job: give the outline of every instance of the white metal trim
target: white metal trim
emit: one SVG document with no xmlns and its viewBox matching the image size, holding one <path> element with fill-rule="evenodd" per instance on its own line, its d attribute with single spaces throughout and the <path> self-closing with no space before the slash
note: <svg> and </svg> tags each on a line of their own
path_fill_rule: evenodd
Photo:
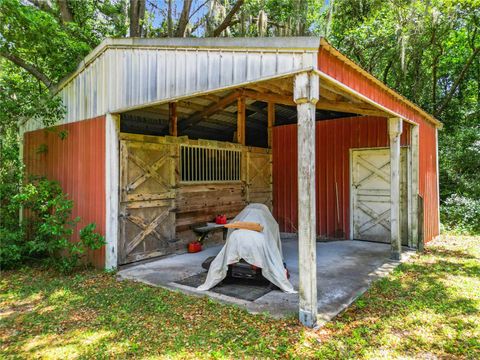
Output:
<svg viewBox="0 0 480 360">
<path fill-rule="evenodd" d="M 236 89 L 251 84 L 266 81 L 274 80 L 283 78 L 295 75 L 299 73 L 308 72 L 314 71 L 316 69 L 312 66 L 308 67 L 271 76 L 258 78 L 253 80 L 221 87 L 205 91 L 193 92 L 185 95 L 163 99 L 162 100 L 144 103 L 139 105 L 115 109 L 111 112 L 116 113 L 120 113 L 134 110 L 152 106 L 155 106 L 171 102 L 175 102 L 194 97 L 212 94 L 219 92 Z"/>
<path fill-rule="evenodd" d="M 82 60 L 74 71 L 61 80 L 56 91 L 58 92 L 99 57 L 109 49 L 153 49 L 157 50 L 168 49 L 178 49 L 194 51 L 201 49 L 206 51 L 211 50 L 227 49 L 231 51 L 246 52 L 250 50 L 261 51 L 267 51 L 276 53 L 281 52 L 319 52 L 321 37 L 272 37 L 268 38 L 165 38 L 161 39 L 133 38 L 106 38 Z"/>
</svg>

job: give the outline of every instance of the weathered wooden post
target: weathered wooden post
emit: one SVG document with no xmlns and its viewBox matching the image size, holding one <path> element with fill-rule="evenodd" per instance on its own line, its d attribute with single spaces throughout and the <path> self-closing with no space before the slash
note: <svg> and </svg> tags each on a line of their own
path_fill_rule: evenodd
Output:
<svg viewBox="0 0 480 360">
<path fill-rule="evenodd" d="M 173 103 L 169 103 L 169 134 L 172 136 L 178 136 L 177 125 L 177 103 L 175 102 L 171 102 Z"/>
<path fill-rule="evenodd" d="M 400 218 L 400 140 L 400 136 L 402 132 L 402 119 L 398 118 L 390 118 L 388 121 L 388 128 L 390 140 L 390 168 L 391 180 L 390 185 L 391 225 L 391 259 L 396 260 L 400 260 L 401 254 Z"/>
<path fill-rule="evenodd" d="M 298 161 L 298 235 L 299 257 L 299 318 L 302 324 L 309 327 L 315 327 L 317 323 L 317 289 L 316 266 L 316 214 L 315 203 L 316 199 L 315 182 L 315 105 L 319 97 L 319 77 L 315 74 L 306 72 L 295 75 L 294 84 L 294 100 L 297 105 L 298 129 L 298 147 L 297 151 Z"/>
<path fill-rule="evenodd" d="M 105 207 L 106 213 L 105 228 L 105 269 L 116 269 L 118 265 L 119 219 L 119 191 L 120 159 L 119 139 L 120 127 L 120 115 L 107 113 L 105 121 L 105 190 Z"/>
<path fill-rule="evenodd" d="M 246 118 L 245 120 L 246 112 L 246 104 L 245 97 L 241 96 L 240 96 L 237 101 L 237 143 L 244 145 L 246 144 Z"/>
<path fill-rule="evenodd" d="M 275 103 L 270 101 L 271 102 L 268 102 L 267 110 L 268 110 L 267 114 L 268 124 L 268 147 L 271 148 L 273 144 L 273 128 L 275 124 Z"/>
</svg>

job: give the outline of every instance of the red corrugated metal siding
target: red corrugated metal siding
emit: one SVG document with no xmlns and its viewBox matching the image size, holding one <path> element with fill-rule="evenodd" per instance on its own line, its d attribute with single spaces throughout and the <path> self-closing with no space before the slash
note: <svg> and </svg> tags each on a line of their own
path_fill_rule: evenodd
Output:
<svg viewBox="0 0 480 360">
<path fill-rule="evenodd" d="M 418 112 L 386 91 L 387 90 L 381 88 L 370 79 L 367 78 L 362 74 L 332 54 L 324 48 L 320 47 L 318 58 L 318 66 L 320 71 L 334 78 L 350 88 L 367 97 L 379 104 L 415 122 L 419 123 L 423 118 Z"/>
<path fill-rule="evenodd" d="M 68 124 L 56 127 L 52 129 L 29 132 L 24 135 L 24 160 L 28 174 L 45 176 L 51 180 L 57 180 L 61 185 L 63 190 L 74 202 L 73 217 L 79 216 L 81 220 L 77 225 L 73 241 L 78 240 L 78 230 L 92 222 L 97 223 L 97 229 L 103 236 L 105 233 L 105 116 Z M 105 264 L 105 249 L 103 248 L 87 255 L 89 259 L 96 267 L 103 268 Z M 65 130 L 69 133 L 63 141 L 58 134 L 59 130 Z M 38 150 L 46 146 L 46 152 L 38 152 Z"/>
<path fill-rule="evenodd" d="M 435 126 L 427 120 L 416 110 L 377 85 L 372 80 L 367 78 L 362 74 L 329 52 L 325 48 L 320 47 L 318 58 L 318 66 L 321 71 L 341 82 L 352 89 L 381 105 L 398 113 L 406 118 L 419 124 L 420 128 L 420 155 L 419 153 L 420 162 L 419 177 L 420 175 L 419 193 L 424 197 L 424 235 L 425 241 L 429 241 L 439 234 L 439 218 L 438 214 L 439 204 L 439 197 L 437 185 L 438 177 L 436 163 L 436 133 Z"/>
<path fill-rule="evenodd" d="M 431 240 L 440 234 L 439 223 L 439 197 L 437 183 L 437 163 L 436 140 L 436 130 L 434 126 L 424 121 L 420 121 L 419 136 L 420 141 L 419 148 L 419 192 L 424 200 L 424 238 L 426 242 Z"/>
<path fill-rule="evenodd" d="M 350 159 L 349 150 L 353 148 L 376 147 L 384 147 L 389 146 L 389 139 L 387 133 L 387 122 L 385 118 L 377 117 L 355 117 L 323 121 L 316 122 L 316 180 L 317 196 L 316 200 L 317 214 L 317 235 L 327 238 L 348 238 L 350 229 Z M 273 211 L 282 231 L 295 232 L 297 227 L 297 126 L 294 124 L 274 127 L 273 146 Z M 410 127 L 406 124 L 402 137 L 402 145 L 408 145 L 410 137 Z"/>
</svg>

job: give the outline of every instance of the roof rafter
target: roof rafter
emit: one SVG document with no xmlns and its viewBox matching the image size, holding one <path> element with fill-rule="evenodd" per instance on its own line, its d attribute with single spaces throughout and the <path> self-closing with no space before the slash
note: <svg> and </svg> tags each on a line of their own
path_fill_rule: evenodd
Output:
<svg viewBox="0 0 480 360">
<path fill-rule="evenodd" d="M 189 128 L 197 124 L 206 118 L 223 109 L 231 104 L 237 100 L 240 95 L 240 92 L 233 92 L 228 95 L 220 99 L 219 101 L 203 110 L 193 114 L 192 116 L 187 119 L 183 120 L 179 125 L 179 131 L 184 131 Z"/>
</svg>

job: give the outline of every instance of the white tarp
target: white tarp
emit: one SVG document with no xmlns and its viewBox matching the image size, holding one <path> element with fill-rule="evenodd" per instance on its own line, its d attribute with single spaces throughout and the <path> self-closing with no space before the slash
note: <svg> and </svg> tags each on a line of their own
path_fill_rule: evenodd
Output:
<svg viewBox="0 0 480 360">
<path fill-rule="evenodd" d="M 264 227 L 261 233 L 256 231 L 240 229 L 228 229 L 226 244 L 212 262 L 209 269 L 205 283 L 197 288 L 198 290 L 205 291 L 215 286 L 225 278 L 228 270 L 228 265 L 239 262 L 242 258 L 250 264 L 258 267 L 262 269 L 262 275 L 285 292 L 290 293 L 296 292 L 287 278 L 285 269 L 283 263 L 283 258 L 282 249 L 278 224 L 271 214 L 267 206 L 260 204 L 248 204 L 232 221 L 258 222 Z"/>
</svg>

